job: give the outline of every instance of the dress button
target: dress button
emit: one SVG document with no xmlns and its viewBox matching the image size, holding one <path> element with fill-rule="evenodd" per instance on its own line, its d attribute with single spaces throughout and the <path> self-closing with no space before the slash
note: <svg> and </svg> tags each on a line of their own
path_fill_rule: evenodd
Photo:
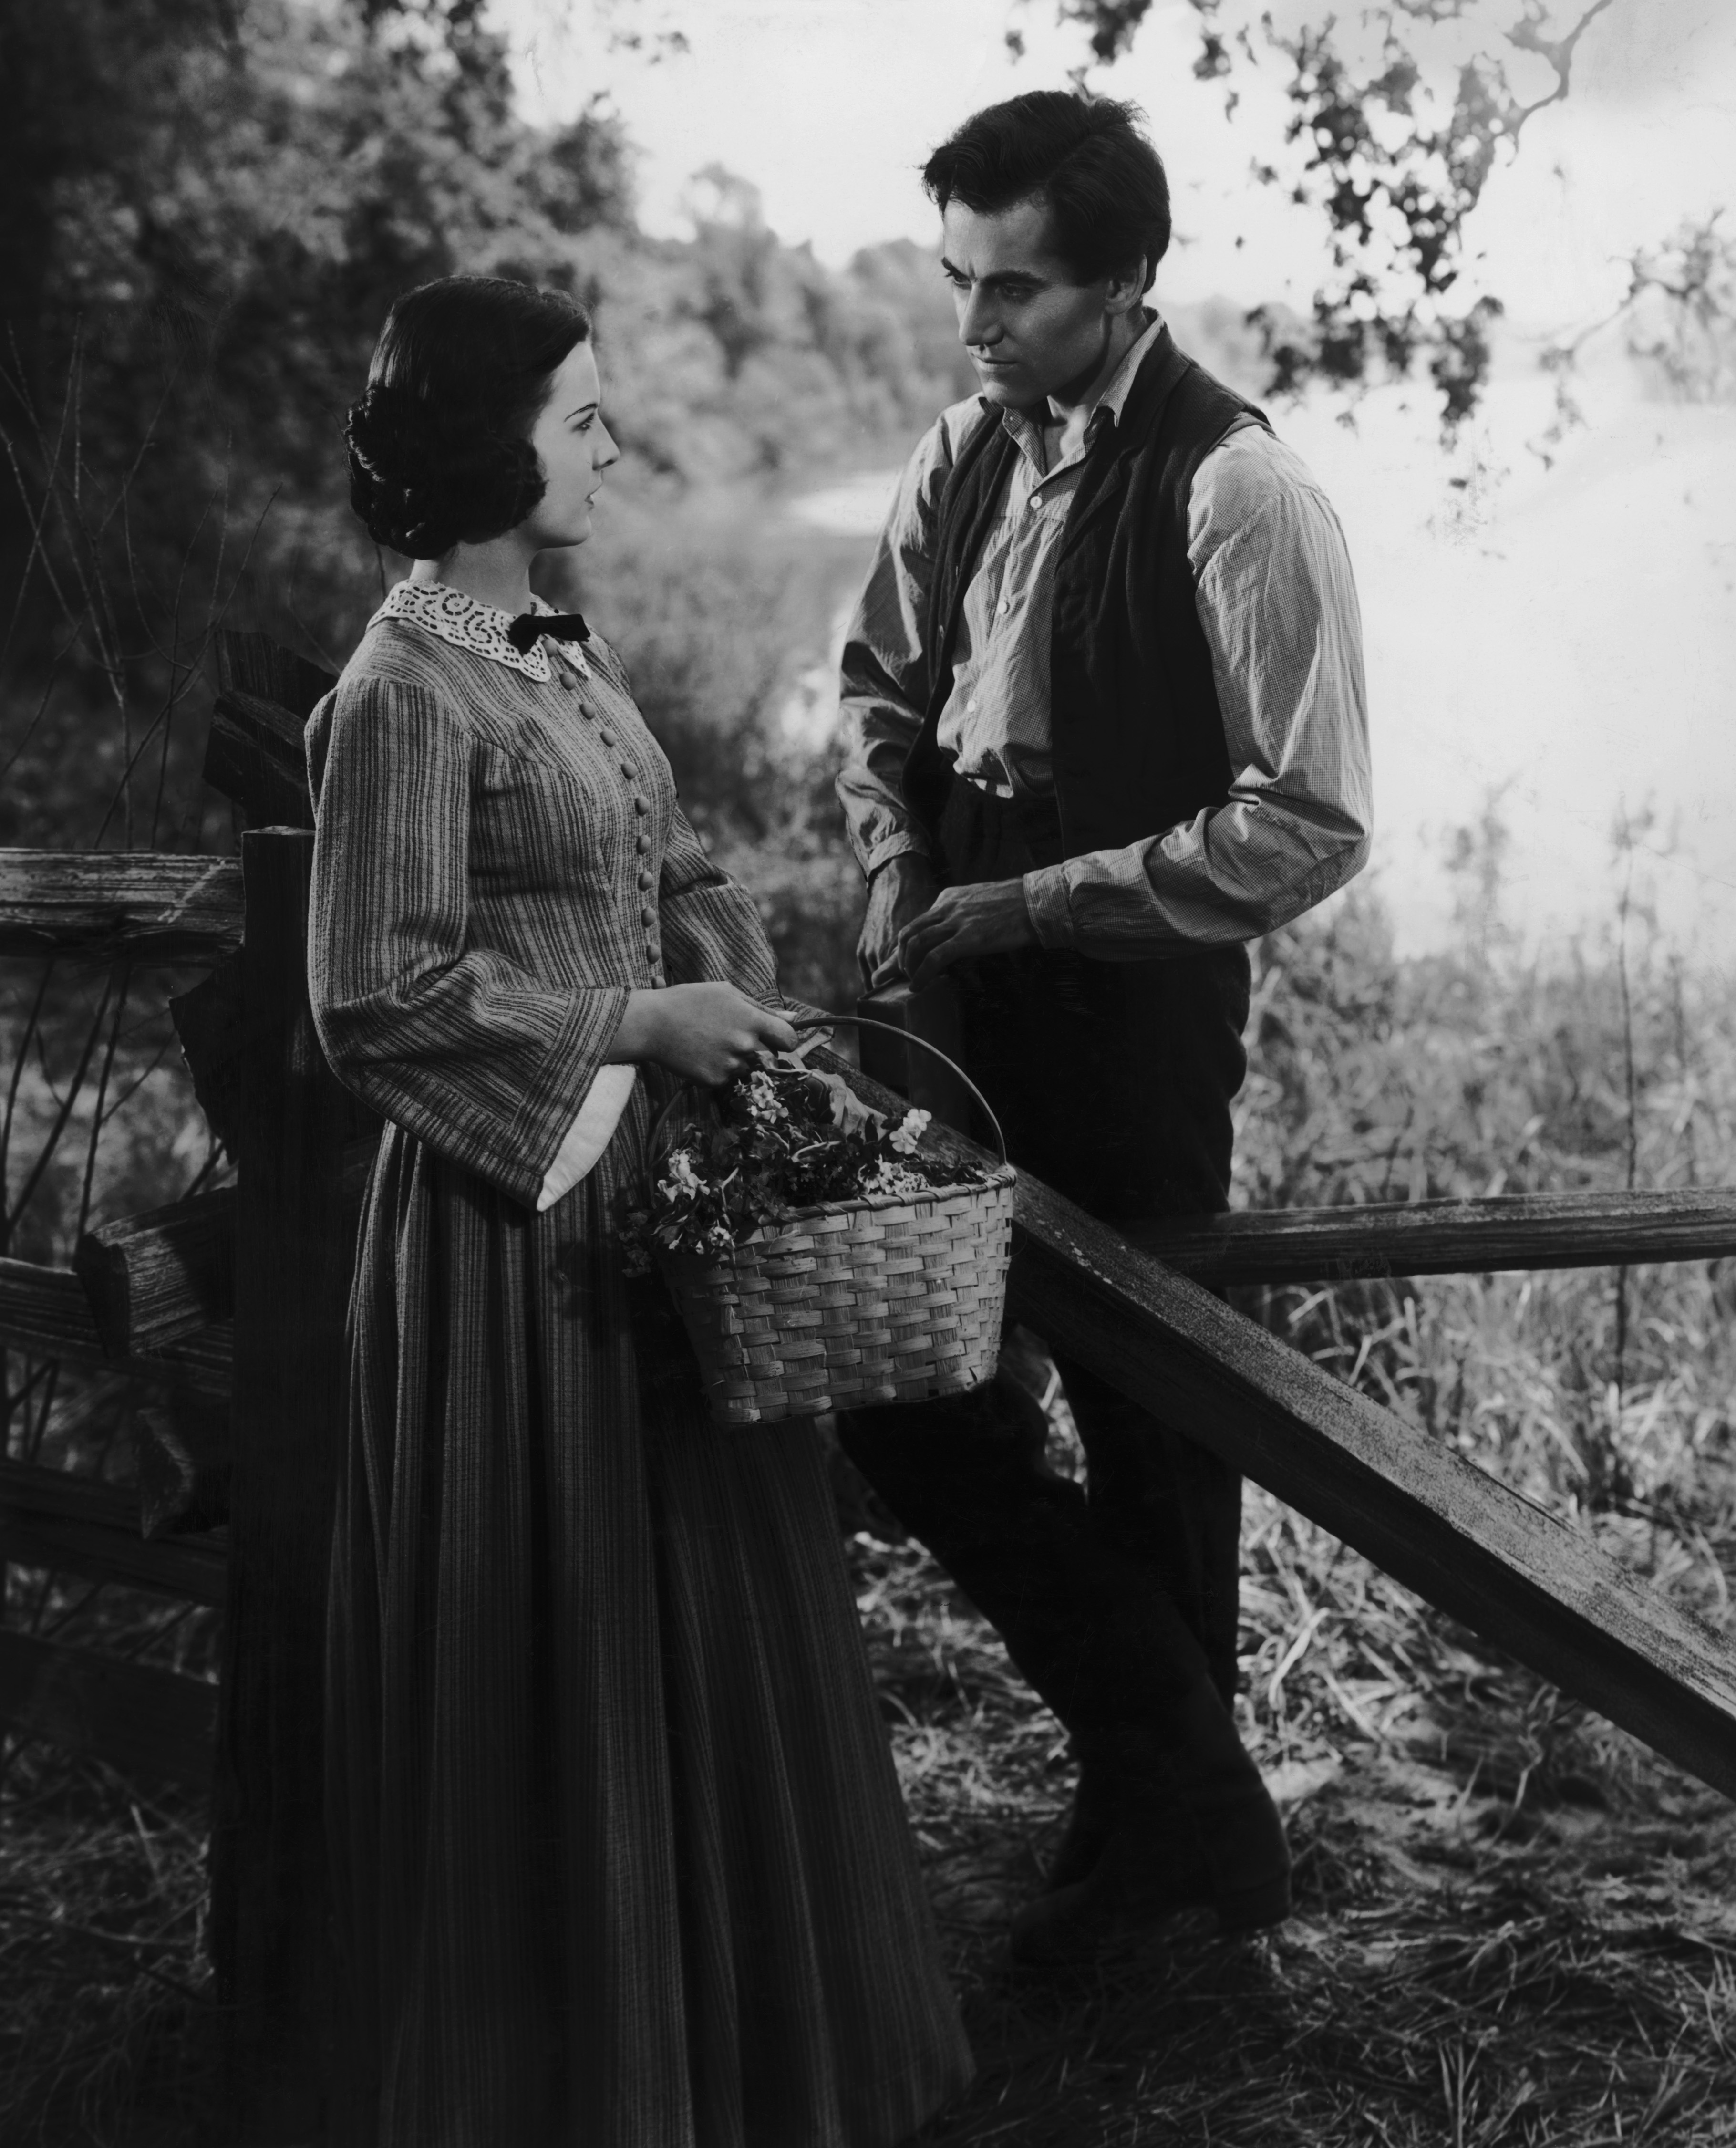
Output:
<svg viewBox="0 0 1736 2148">
<path fill-rule="evenodd" d="M 600 728 L 599 735 L 604 745 L 611 747 L 615 745 L 614 735 L 605 728 Z"/>
<path fill-rule="evenodd" d="M 638 874 L 638 885 L 641 890 L 648 890 L 653 886 L 653 876 L 649 870 L 641 868 Z"/>
<path fill-rule="evenodd" d="M 631 801 L 635 812 L 640 816 L 647 816 L 650 811 L 649 800 L 641 794 L 635 794 Z"/>
<path fill-rule="evenodd" d="M 636 771 L 631 765 L 624 761 L 620 764 L 622 777 L 630 781 L 636 780 Z"/>
<path fill-rule="evenodd" d="M 654 906 L 647 905 L 641 907 L 641 921 L 648 926 L 655 926 L 657 921 L 657 912 Z"/>
</svg>

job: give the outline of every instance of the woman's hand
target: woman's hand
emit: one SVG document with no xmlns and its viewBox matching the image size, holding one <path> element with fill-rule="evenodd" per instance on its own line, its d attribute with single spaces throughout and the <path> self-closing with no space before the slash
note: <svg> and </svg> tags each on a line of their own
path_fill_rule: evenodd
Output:
<svg viewBox="0 0 1736 2148">
<path fill-rule="evenodd" d="M 791 1049 L 797 1043 L 797 1032 L 784 1016 L 770 1010 L 725 981 L 682 984 L 660 990 L 634 990 L 607 1056 L 611 1063 L 657 1063 L 689 1081 L 712 1087 L 722 1083 L 750 1063 L 758 1051 Z"/>
<path fill-rule="evenodd" d="M 905 927 L 898 941 L 897 961 L 913 987 L 921 989 L 934 983 L 945 971 L 960 961 L 1037 944 L 1021 879 L 971 884 L 944 889 L 924 912 Z"/>
</svg>

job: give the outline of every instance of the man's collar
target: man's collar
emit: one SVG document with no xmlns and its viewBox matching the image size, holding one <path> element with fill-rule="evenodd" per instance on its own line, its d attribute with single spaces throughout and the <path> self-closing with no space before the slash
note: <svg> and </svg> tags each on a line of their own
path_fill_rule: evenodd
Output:
<svg viewBox="0 0 1736 2148">
<path fill-rule="evenodd" d="M 1154 309 L 1141 309 L 1145 324 L 1138 338 L 1126 352 L 1096 401 L 1087 420 L 1087 427 L 1096 426 L 1101 413 L 1111 424 L 1118 424 L 1143 361 L 1164 332 L 1164 322 Z M 1058 422 L 1061 415 L 1046 401 L 1027 410 L 1002 409 L 1002 424 L 1011 431 L 1021 426 Z M 987 397 L 978 398 L 985 409 L 990 407 Z"/>
<path fill-rule="evenodd" d="M 1143 360 L 1163 332 L 1163 321 L 1155 309 L 1143 309 L 1147 325 L 1125 355 L 1096 401 L 1091 416 L 1095 419 L 1099 412 L 1106 413 L 1109 421 L 1118 424 L 1134 382 Z"/>
</svg>

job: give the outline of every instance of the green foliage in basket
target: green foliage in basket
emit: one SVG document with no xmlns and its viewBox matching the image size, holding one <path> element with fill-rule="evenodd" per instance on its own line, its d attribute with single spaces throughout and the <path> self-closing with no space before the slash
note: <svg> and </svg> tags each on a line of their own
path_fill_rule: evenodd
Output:
<svg viewBox="0 0 1736 2148">
<path fill-rule="evenodd" d="M 655 1251 L 717 1253 L 745 1242 L 759 1231 L 820 1204 L 878 1197 L 919 1196 L 934 1189 L 987 1182 L 982 1170 L 923 1152 L 919 1146 L 931 1115 L 913 1108 L 896 1122 L 864 1102 L 841 1077 L 808 1066 L 801 1055 L 818 1037 L 790 1053 L 758 1054 L 756 1064 L 712 1093 L 705 1108 L 677 1127 L 668 1153 L 653 1163 L 650 1206 L 629 1211 L 622 1236 L 630 1259 L 642 1267 Z"/>
</svg>

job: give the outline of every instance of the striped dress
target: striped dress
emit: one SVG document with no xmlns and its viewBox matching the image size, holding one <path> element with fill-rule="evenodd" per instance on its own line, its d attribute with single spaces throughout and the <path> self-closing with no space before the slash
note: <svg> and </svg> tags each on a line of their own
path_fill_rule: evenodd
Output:
<svg viewBox="0 0 1736 2148">
<path fill-rule="evenodd" d="M 340 1978 L 338 2143 L 378 2148 L 891 2148 L 969 2080 L 970 2059 L 945 1977 L 870 1679 L 817 1441 L 807 1423 L 720 1432 L 705 1423 L 686 1344 L 655 1286 L 624 1280 L 609 1237 L 613 1212 L 638 1176 L 652 1109 L 641 1080 L 594 1170 L 552 1206 L 536 1206 L 634 987 L 719 976 L 770 999 L 775 973 L 752 901 L 706 861 L 614 657 L 594 640 L 583 676 L 539 655 L 547 681 L 382 615 L 309 726 L 318 825 L 309 973 L 319 1037 L 339 1077 L 389 1122 L 369 1192 L 351 1304 L 348 1460 L 338 1502 L 329 1631 L 329 1822 Z"/>
</svg>

